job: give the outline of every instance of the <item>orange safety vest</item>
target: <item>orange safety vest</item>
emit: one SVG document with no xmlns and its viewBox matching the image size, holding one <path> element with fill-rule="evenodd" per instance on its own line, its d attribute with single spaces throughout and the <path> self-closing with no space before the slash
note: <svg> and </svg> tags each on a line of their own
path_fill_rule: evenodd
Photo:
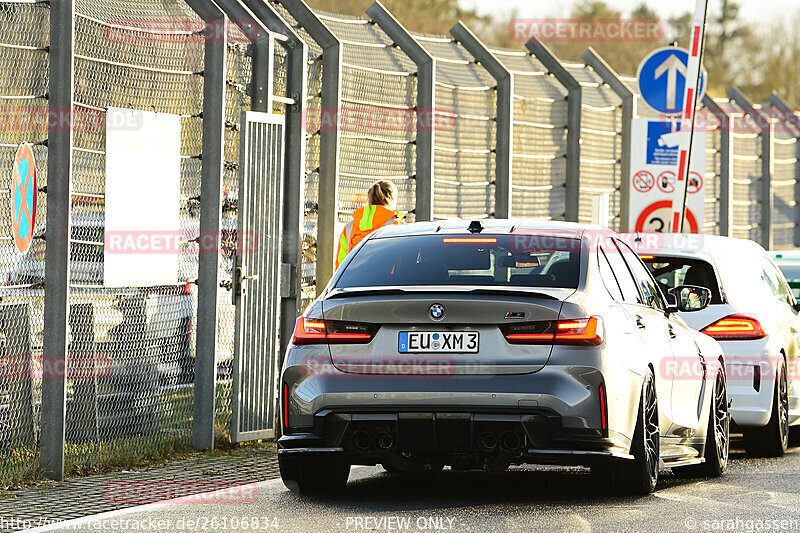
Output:
<svg viewBox="0 0 800 533">
<path fill-rule="evenodd" d="M 336 269 L 343 262 L 349 252 L 365 237 L 373 231 L 382 227 L 397 224 L 403 224 L 402 215 L 397 212 L 382 206 L 378 206 L 370 205 L 356 210 L 353 214 L 353 220 L 346 225 L 340 237 L 339 241 L 338 252 L 336 256 Z"/>
</svg>

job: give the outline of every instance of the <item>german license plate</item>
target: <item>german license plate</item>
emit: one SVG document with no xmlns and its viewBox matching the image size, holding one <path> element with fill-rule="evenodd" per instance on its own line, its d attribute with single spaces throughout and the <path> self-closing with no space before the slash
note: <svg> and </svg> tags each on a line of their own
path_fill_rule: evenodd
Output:
<svg viewBox="0 0 800 533">
<path fill-rule="evenodd" d="M 412 332 L 399 332 L 399 353 L 428 353 L 432 352 L 445 353 L 477 353 L 479 349 L 479 332 L 433 332 L 416 331 Z"/>
</svg>

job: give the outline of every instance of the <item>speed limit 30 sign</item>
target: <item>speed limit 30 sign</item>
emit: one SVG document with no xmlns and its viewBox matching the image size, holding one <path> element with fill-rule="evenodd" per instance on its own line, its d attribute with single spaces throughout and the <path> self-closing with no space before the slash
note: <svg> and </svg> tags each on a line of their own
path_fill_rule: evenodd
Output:
<svg viewBox="0 0 800 533">
<path fill-rule="evenodd" d="M 672 213 L 672 200 L 661 200 L 647 206 L 640 214 L 636 220 L 634 230 L 638 232 L 655 232 L 660 233 L 669 232 Z M 691 210 L 686 208 L 685 216 L 689 233 L 699 233 L 700 228 L 695 214 Z"/>
</svg>

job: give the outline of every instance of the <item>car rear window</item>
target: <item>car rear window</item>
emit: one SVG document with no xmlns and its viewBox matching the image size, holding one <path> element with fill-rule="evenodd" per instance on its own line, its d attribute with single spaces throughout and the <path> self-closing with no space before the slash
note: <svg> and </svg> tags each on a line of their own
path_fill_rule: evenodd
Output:
<svg viewBox="0 0 800 533">
<path fill-rule="evenodd" d="M 710 290 L 712 295 L 711 304 L 723 304 L 721 292 L 713 266 L 706 261 L 698 259 L 663 256 L 641 255 L 642 259 L 665 294 L 667 294 L 668 289 L 681 285 L 691 285 L 704 287 Z"/>
<path fill-rule="evenodd" d="M 579 239 L 541 235 L 476 235 L 472 236 L 446 235 L 417 235 L 372 239 L 365 243 L 345 268 L 335 287 L 342 288 L 365 287 L 444 285 L 537 287 L 542 288 L 578 288 L 580 245 Z"/>
<path fill-rule="evenodd" d="M 784 262 L 778 261 L 777 264 L 780 269 L 784 275 L 787 281 L 792 282 L 800 282 L 800 261 L 794 262 Z"/>
</svg>

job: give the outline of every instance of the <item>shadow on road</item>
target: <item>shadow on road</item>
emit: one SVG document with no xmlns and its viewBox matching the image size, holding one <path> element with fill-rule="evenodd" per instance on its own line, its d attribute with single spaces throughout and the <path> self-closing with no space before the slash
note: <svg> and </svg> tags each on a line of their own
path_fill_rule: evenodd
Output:
<svg viewBox="0 0 800 533">
<path fill-rule="evenodd" d="M 418 474 L 391 474 L 380 469 L 371 470 L 371 475 L 359 474 L 357 468 L 353 471 L 346 490 L 333 494 L 301 496 L 305 500 L 335 507 L 340 510 L 369 508 L 375 511 L 389 511 L 459 508 L 471 506 L 529 504 L 587 505 L 591 506 L 612 502 L 617 505 L 635 504 L 656 496 L 633 496 L 614 493 L 603 479 L 590 475 L 588 470 L 576 468 L 549 468 L 523 467 L 501 472 L 459 472 L 447 470 L 438 473 Z M 681 477 L 662 470 L 657 491 L 702 483 L 707 491 L 726 490 L 724 484 L 734 483 L 744 489 L 748 486 L 762 490 L 787 490 L 787 484 L 794 486 L 796 480 L 771 472 L 760 472 L 763 468 L 786 459 L 748 459 L 738 442 L 734 440 L 730 455 L 731 461 L 726 475 L 718 479 Z M 800 492 L 799 488 L 789 492 Z"/>
<path fill-rule="evenodd" d="M 515 469 L 510 471 L 492 473 L 480 472 L 456 472 L 447 470 L 433 474 L 392 474 L 384 472 L 368 477 L 352 476 L 346 490 L 335 494 L 302 496 L 318 503 L 333 505 L 342 511 L 348 508 L 356 510 L 367 506 L 374 511 L 429 510 L 434 507 L 442 509 L 474 506 L 523 504 L 527 503 L 596 504 L 612 500 L 617 503 L 634 503 L 643 497 L 612 494 L 608 486 L 584 470 Z M 694 480 L 677 479 L 666 473 L 664 483 L 689 483 Z"/>
</svg>

